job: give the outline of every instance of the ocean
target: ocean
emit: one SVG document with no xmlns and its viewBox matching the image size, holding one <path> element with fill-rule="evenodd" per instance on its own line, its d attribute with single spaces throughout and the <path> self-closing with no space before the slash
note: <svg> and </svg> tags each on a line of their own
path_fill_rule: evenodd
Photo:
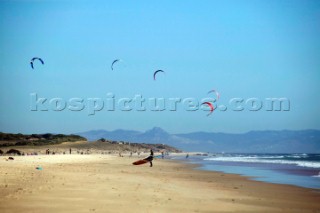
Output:
<svg viewBox="0 0 320 213">
<path fill-rule="evenodd" d="M 320 154 L 307 154 L 304 153 L 300 154 L 205 154 L 191 155 L 187 158 L 185 157 L 173 158 L 185 161 L 189 163 L 198 164 L 201 166 L 197 169 L 213 171 L 218 171 L 226 173 L 238 174 L 249 177 L 250 179 L 267 182 L 281 184 L 286 184 L 315 189 L 320 189 Z"/>
</svg>

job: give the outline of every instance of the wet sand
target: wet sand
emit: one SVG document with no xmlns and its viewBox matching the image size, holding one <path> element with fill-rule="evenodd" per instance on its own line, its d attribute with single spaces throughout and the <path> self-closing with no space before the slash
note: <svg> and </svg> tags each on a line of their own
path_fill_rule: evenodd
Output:
<svg viewBox="0 0 320 213">
<path fill-rule="evenodd" d="M 272 184 L 249 180 L 243 176 L 196 170 L 193 165 L 188 165 L 174 161 L 158 159 L 154 159 L 154 167 L 149 167 L 149 164 L 134 166 L 130 164 L 138 158 L 120 157 L 109 155 L 56 155 L 20 156 L 11 161 L 6 161 L 7 156 L 1 156 L 0 165 L 0 213 L 25 212 L 134 212 L 276 212 L 320 212 L 320 190 L 315 190 L 284 185 Z M 40 166 L 43 170 L 37 170 L 36 166 Z"/>
</svg>

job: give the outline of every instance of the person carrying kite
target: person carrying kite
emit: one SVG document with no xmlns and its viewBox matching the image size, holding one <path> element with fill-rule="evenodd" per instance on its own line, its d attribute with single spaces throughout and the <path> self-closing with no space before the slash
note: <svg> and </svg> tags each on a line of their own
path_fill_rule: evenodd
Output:
<svg viewBox="0 0 320 213">
<path fill-rule="evenodd" d="M 154 166 L 153 165 L 152 163 L 153 159 L 153 154 L 154 156 L 153 151 L 151 148 L 150 152 L 150 156 L 149 156 L 143 160 L 146 160 L 150 162 L 150 167 Z"/>
</svg>

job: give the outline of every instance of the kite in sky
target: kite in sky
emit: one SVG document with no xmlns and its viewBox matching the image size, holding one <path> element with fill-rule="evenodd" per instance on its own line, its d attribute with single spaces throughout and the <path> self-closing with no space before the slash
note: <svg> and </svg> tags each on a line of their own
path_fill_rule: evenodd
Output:
<svg viewBox="0 0 320 213">
<path fill-rule="evenodd" d="M 112 62 L 111 66 L 111 70 L 115 69 L 113 68 L 114 64 L 121 61 L 121 59 L 116 59 Z"/>
<path fill-rule="evenodd" d="M 34 64 L 35 60 L 39 60 L 42 64 L 43 65 L 44 65 L 44 61 L 40 58 L 39 57 L 35 57 L 33 58 L 32 58 L 30 63 L 33 70 L 34 68 Z"/>
<path fill-rule="evenodd" d="M 204 102 L 200 105 L 204 105 L 205 104 L 209 106 L 210 107 L 210 111 L 208 115 L 206 116 L 208 116 L 214 111 L 214 107 L 212 103 L 208 102 Z"/>
<path fill-rule="evenodd" d="M 162 70 L 158 70 L 154 72 L 153 77 L 155 81 L 156 79 L 156 77 L 157 73 L 161 72 L 166 73 Z"/>
<path fill-rule="evenodd" d="M 217 97 L 217 101 L 218 100 L 220 99 L 220 95 L 219 92 L 213 89 L 214 90 L 210 90 L 208 93 L 208 94 L 211 93 L 215 93 Z"/>
</svg>

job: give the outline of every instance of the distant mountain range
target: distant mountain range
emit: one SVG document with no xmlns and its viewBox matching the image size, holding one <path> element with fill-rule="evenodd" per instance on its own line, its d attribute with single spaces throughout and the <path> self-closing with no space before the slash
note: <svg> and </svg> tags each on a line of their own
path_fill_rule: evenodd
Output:
<svg viewBox="0 0 320 213">
<path fill-rule="evenodd" d="M 196 132 L 184 134 L 170 134 L 164 130 L 158 127 L 153 127 L 155 128 L 143 132 L 119 129 L 114 131 L 100 130 L 94 130 L 85 132 L 77 133 L 76 134 L 86 138 L 90 141 L 94 141 L 103 138 L 110 140 L 144 143 L 149 143 L 153 144 L 157 143 L 170 145 L 186 151 L 220 152 L 247 153 L 320 153 L 320 130 L 307 130 L 293 131 L 289 130 L 275 131 L 252 131 L 245 133 L 239 134 L 204 132 Z"/>
</svg>

